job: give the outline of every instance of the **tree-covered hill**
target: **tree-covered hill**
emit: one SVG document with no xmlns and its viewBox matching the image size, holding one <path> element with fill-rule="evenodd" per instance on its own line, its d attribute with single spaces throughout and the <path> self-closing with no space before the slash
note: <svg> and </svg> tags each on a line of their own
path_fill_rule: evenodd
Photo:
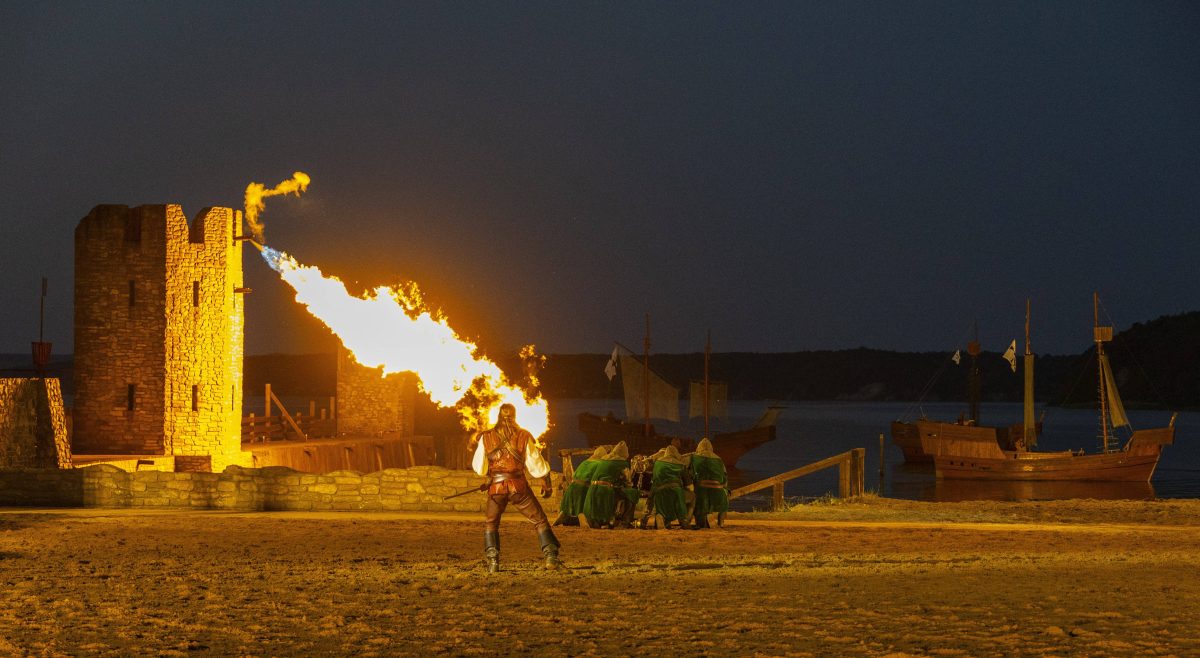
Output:
<svg viewBox="0 0 1200 658">
<path fill-rule="evenodd" d="M 950 352 L 905 353 L 860 348 L 848 350 L 780 353 L 719 353 L 711 355 L 710 378 L 726 382 L 732 399 L 906 401 L 964 401 L 969 359 L 964 353 L 961 364 L 953 364 Z M 1105 349 L 1127 406 L 1156 406 L 1178 409 L 1200 408 L 1200 312 L 1192 312 L 1135 324 L 1117 335 Z M 332 354 L 288 355 L 274 354 L 245 357 L 245 388 L 248 395 L 260 395 L 264 383 L 270 382 L 278 395 L 327 396 L 335 393 L 335 360 Z M 549 354 L 540 375 L 542 392 L 550 399 L 621 397 L 620 377 L 610 382 L 603 371 L 609 354 Z M 1041 355 L 1036 362 L 1036 396 L 1039 402 L 1055 405 L 1092 405 L 1096 392 L 1096 361 L 1093 347 L 1079 355 Z M 1024 377 L 1019 360 L 1016 373 L 998 352 L 985 352 L 979 357 L 982 374 L 982 394 L 984 401 L 1020 401 Z M 651 354 L 651 367 L 676 386 L 686 387 L 689 381 L 703 378 L 703 354 Z M 0 370 L 4 376 L 30 376 L 29 355 L 0 355 Z M 64 392 L 71 393 L 71 358 L 56 355 L 49 374 L 63 378 Z M 498 359 L 506 372 L 522 372 L 517 356 Z"/>
</svg>

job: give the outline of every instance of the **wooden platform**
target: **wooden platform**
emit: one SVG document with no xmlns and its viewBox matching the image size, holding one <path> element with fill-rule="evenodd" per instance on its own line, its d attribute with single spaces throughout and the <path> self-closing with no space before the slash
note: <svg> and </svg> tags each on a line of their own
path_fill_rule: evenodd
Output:
<svg viewBox="0 0 1200 658">
<path fill-rule="evenodd" d="M 401 468 L 435 464 L 437 459 L 433 436 L 384 436 L 348 436 L 308 440 L 284 440 L 265 442 L 247 442 L 242 444 L 242 449 L 253 454 L 253 467 L 282 466 L 309 473 L 325 473 L 340 470 L 351 470 L 366 473 L 392 468 Z"/>
</svg>

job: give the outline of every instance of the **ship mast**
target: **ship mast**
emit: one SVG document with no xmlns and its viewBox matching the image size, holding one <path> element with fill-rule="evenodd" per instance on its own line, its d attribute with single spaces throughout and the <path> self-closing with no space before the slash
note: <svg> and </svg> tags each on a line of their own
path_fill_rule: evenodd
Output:
<svg viewBox="0 0 1200 658">
<path fill-rule="evenodd" d="M 704 361 L 704 433 L 703 438 L 709 438 L 709 415 L 710 411 L 709 406 L 710 397 L 709 390 L 710 383 L 709 376 L 709 369 L 711 349 L 711 330 L 707 330 L 706 347 Z"/>
<path fill-rule="evenodd" d="M 1035 447 L 1037 442 L 1036 425 L 1034 418 L 1034 355 L 1031 349 L 1030 325 L 1031 321 L 1031 301 L 1027 297 L 1026 310 L 1025 332 L 1024 377 L 1024 442 L 1027 449 Z"/>
<path fill-rule="evenodd" d="M 979 422 L 981 393 L 980 371 L 978 364 L 978 357 L 981 352 L 981 346 L 978 337 L 978 324 L 976 320 L 974 327 L 974 340 L 969 341 L 967 347 L 968 354 L 971 359 L 970 369 L 968 375 L 968 400 L 970 417 L 974 425 L 978 426 Z"/>
<path fill-rule="evenodd" d="M 1093 292 L 1094 318 L 1094 337 L 1096 344 L 1098 368 L 1098 395 L 1100 403 L 1100 422 L 1102 437 L 1103 452 L 1109 452 L 1111 439 L 1109 429 L 1104 360 L 1103 342 L 1112 341 L 1113 327 L 1099 325 L 1098 306 L 1098 293 Z"/>
<path fill-rule="evenodd" d="M 651 434 L 650 409 L 650 376 L 649 359 L 650 337 L 650 317 L 648 313 L 646 315 L 646 327 L 644 341 L 644 371 L 643 375 L 644 391 L 644 437 L 649 438 Z"/>
</svg>

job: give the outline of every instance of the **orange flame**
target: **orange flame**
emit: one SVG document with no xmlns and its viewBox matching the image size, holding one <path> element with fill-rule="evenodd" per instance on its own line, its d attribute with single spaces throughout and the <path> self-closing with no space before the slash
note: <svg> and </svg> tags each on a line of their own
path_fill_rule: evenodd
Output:
<svg viewBox="0 0 1200 658">
<path fill-rule="evenodd" d="M 253 237 L 257 242 L 263 243 L 264 224 L 259 221 L 258 216 L 266 208 L 263 200 L 267 197 L 292 193 L 298 195 L 306 189 L 311 180 L 309 176 L 302 172 L 295 172 L 291 178 L 268 190 L 262 184 L 251 182 L 246 189 L 244 201 L 245 208 L 244 212 L 246 221 Z"/>
<path fill-rule="evenodd" d="M 426 310 L 415 283 L 402 287 L 378 287 L 359 298 L 349 293 L 339 278 L 325 275 L 316 267 L 302 265 L 286 253 L 263 246 L 262 256 L 296 292 L 296 300 L 330 328 L 361 365 L 373 368 L 382 366 L 384 375 L 408 371 L 417 374 L 420 387 L 441 407 L 457 407 L 463 427 L 474 432 L 485 429 L 495 422 L 500 404 L 511 403 L 517 408 L 517 423 L 539 438 L 549 427 L 548 403 L 538 395 L 530 396 L 510 382 L 498 366 L 486 358 L 474 356 L 478 347 L 456 335 L 444 319 Z M 526 362 L 537 358 L 531 346 L 525 346 L 520 354 Z"/>
</svg>

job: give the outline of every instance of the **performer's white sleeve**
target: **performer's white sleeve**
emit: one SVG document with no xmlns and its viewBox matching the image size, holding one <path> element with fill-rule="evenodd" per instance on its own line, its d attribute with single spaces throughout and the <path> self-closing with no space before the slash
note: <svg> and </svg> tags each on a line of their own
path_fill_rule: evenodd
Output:
<svg viewBox="0 0 1200 658">
<path fill-rule="evenodd" d="M 529 476 L 536 479 L 543 477 L 550 472 L 550 465 L 543 456 L 541 450 L 536 449 L 533 445 L 532 440 L 527 443 L 526 448 L 525 467 Z"/>
<path fill-rule="evenodd" d="M 472 468 L 478 475 L 487 476 L 487 466 L 485 456 L 484 440 L 480 439 L 477 443 L 477 446 L 472 459 Z"/>
</svg>

